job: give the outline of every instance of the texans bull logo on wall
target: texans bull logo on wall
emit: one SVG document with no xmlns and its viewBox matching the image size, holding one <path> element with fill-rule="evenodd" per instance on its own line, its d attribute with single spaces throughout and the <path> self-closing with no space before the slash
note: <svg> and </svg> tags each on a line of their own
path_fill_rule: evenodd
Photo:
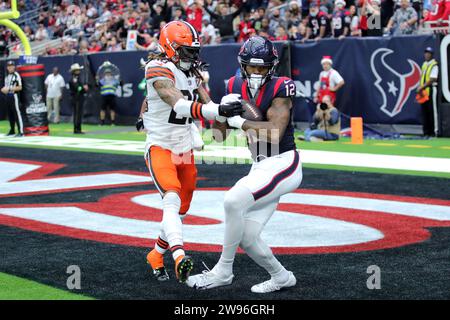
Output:
<svg viewBox="0 0 450 320">
<path fill-rule="evenodd" d="M 59 164 L 8 159 L 0 159 L 0 198 L 16 198 L 16 204 L 0 204 L 0 224 L 33 231 L 95 241 L 133 246 L 151 247 L 158 236 L 162 214 L 160 194 L 146 186 L 144 191 L 138 191 L 110 194 L 92 202 L 71 202 L 68 194 L 64 203 L 22 203 L 25 195 L 63 195 L 75 191 L 91 192 L 97 189 L 111 189 L 128 186 L 148 185 L 152 181 L 145 173 L 131 171 L 107 171 L 91 173 L 62 175 L 49 175 L 66 166 Z M 298 254 L 352 252 L 392 248 L 424 241 L 432 235 L 426 228 L 440 226 L 450 226 L 450 201 L 423 198 L 324 190 L 300 190 L 282 197 L 276 212 L 261 235 L 276 253 Z M 195 192 L 189 214 L 184 221 L 184 231 L 185 243 L 188 250 L 220 252 L 224 231 L 223 198 L 227 188 L 200 188 Z"/>
<path fill-rule="evenodd" d="M 376 79 L 374 84 L 382 98 L 382 102 L 380 106 L 381 111 L 382 111 L 391 118 L 399 114 L 403 109 L 408 100 L 412 95 L 419 84 L 421 74 L 421 70 L 418 64 L 414 61 L 410 59 L 406 59 L 410 67 L 410 71 L 402 74 L 397 71 L 385 61 L 388 55 L 395 54 L 393 50 L 385 48 L 381 48 L 373 52 L 370 61 L 371 70 Z"/>
</svg>

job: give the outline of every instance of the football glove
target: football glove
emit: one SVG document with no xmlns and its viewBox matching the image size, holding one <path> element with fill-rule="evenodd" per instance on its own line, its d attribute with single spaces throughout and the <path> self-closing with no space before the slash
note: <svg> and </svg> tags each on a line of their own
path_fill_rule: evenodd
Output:
<svg viewBox="0 0 450 320">
<path fill-rule="evenodd" d="M 232 117 L 241 115 L 244 111 L 242 104 L 240 101 L 235 101 L 233 102 L 219 105 L 218 110 L 219 116 L 227 117 Z"/>
<path fill-rule="evenodd" d="M 144 122 L 142 117 L 139 117 L 136 122 L 135 124 L 136 128 L 137 131 L 139 132 L 144 129 Z"/>
</svg>

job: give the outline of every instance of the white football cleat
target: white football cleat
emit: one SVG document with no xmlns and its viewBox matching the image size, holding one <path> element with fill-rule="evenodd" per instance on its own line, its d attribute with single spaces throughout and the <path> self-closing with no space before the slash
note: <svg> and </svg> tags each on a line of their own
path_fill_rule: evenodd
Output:
<svg viewBox="0 0 450 320">
<path fill-rule="evenodd" d="M 187 285 L 195 289 L 202 290 L 211 289 L 216 287 L 230 285 L 235 275 L 231 275 L 227 278 L 221 278 L 216 274 L 208 270 L 204 270 L 202 274 L 199 274 L 189 277 L 186 282 Z"/>
<path fill-rule="evenodd" d="M 254 293 L 268 293 L 277 291 L 283 288 L 285 288 L 292 287 L 296 285 L 296 279 L 292 272 L 290 270 L 289 272 L 289 277 L 287 281 L 285 283 L 281 284 L 275 282 L 272 277 L 270 280 L 269 280 L 253 286 L 251 287 L 251 291 Z"/>
</svg>

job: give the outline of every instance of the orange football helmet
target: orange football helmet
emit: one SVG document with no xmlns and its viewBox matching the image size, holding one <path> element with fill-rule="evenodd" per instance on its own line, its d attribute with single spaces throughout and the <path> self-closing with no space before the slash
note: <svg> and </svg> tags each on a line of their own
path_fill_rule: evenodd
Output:
<svg viewBox="0 0 450 320">
<path fill-rule="evenodd" d="M 198 33 L 192 25 L 184 21 L 180 20 L 181 21 L 174 21 L 170 22 L 163 27 L 160 32 L 159 43 L 159 48 L 165 54 L 166 58 L 170 60 L 182 69 L 189 70 L 192 64 L 198 61 L 200 49 L 200 42 Z"/>
</svg>

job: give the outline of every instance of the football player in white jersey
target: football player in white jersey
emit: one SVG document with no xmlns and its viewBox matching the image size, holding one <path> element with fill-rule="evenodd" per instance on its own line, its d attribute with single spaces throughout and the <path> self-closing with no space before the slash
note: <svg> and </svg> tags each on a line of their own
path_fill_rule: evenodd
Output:
<svg viewBox="0 0 450 320">
<path fill-rule="evenodd" d="M 154 183 L 163 198 L 163 215 L 160 234 L 153 249 L 147 256 L 147 262 L 151 265 L 154 274 L 158 280 L 168 280 L 168 275 L 164 265 L 163 255 L 169 248 L 175 261 L 175 271 L 178 282 L 185 282 L 193 266 L 192 258 L 186 255 L 183 246 L 182 219 L 188 210 L 196 184 L 197 173 L 192 150 L 201 138 L 191 119 L 203 119 L 225 122 L 227 118 L 242 114 L 243 110 L 239 101 L 219 105 L 211 101 L 208 95 L 201 86 L 201 77 L 198 71 L 200 46 L 198 33 L 189 23 L 182 21 L 173 21 L 164 26 L 160 33 L 159 46 L 160 54 L 145 65 L 145 72 L 147 91 L 147 104 L 143 104 L 143 124 L 147 133 L 145 159 Z"/>
</svg>

